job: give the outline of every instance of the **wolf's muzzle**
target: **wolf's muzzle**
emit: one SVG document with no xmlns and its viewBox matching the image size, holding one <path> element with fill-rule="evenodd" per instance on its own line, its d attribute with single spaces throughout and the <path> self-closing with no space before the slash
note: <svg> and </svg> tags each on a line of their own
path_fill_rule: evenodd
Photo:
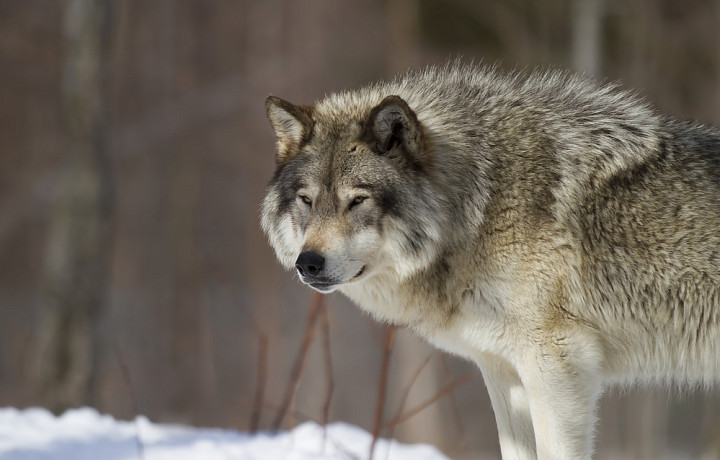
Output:
<svg viewBox="0 0 720 460">
<path fill-rule="evenodd" d="M 296 261 L 295 267 L 300 275 L 306 278 L 312 279 L 320 276 L 325 266 L 325 258 L 319 253 L 312 251 L 304 251 L 299 256 Z"/>
<path fill-rule="evenodd" d="M 299 255 L 295 265 L 298 272 L 303 283 L 322 293 L 328 293 L 333 291 L 336 283 L 328 280 L 324 271 L 326 259 L 320 254 L 313 251 L 304 251 Z"/>
</svg>

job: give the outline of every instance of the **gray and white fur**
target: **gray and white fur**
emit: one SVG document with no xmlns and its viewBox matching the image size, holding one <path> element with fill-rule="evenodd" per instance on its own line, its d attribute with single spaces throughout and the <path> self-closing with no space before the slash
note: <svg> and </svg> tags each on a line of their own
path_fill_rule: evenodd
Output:
<svg viewBox="0 0 720 460">
<path fill-rule="evenodd" d="M 592 457 L 597 400 L 606 384 L 651 383 L 712 386 L 720 380 L 720 131 L 660 115 L 631 93 L 563 72 L 503 73 L 494 69 L 456 63 L 409 72 L 389 81 L 329 96 L 312 106 L 298 106 L 271 96 L 265 106 L 278 140 L 277 168 L 262 205 L 262 226 L 284 267 L 297 270 L 303 282 L 323 292 L 340 291 L 379 320 L 407 326 L 439 348 L 474 361 L 482 371 L 495 412 L 503 459 L 586 460 Z"/>
</svg>

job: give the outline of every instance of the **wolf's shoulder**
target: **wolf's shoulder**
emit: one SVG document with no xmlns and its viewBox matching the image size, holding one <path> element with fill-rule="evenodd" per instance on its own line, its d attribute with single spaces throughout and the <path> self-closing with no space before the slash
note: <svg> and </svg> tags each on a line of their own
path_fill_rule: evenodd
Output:
<svg viewBox="0 0 720 460">
<path fill-rule="evenodd" d="M 562 69 L 504 70 L 495 65 L 467 64 L 454 61 L 444 65 L 434 65 L 411 69 L 388 80 L 379 80 L 356 89 L 337 92 L 326 96 L 316 104 L 317 110 L 346 118 L 361 118 L 384 98 L 390 95 L 401 96 L 420 117 L 443 117 L 450 121 L 463 122 L 478 121 L 476 117 L 466 118 L 471 115 L 483 114 L 491 120 L 495 118 L 540 119 L 547 123 L 554 123 L 571 121 L 586 122 L 615 120 L 619 122 L 640 123 L 655 118 L 654 109 L 635 93 L 623 89 L 618 82 L 601 81 Z"/>
</svg>

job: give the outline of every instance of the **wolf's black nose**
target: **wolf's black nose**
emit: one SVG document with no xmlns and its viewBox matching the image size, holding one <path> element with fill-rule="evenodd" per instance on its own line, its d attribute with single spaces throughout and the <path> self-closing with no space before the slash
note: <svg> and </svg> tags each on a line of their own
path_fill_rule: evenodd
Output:
<svg viewBox="0 0 720 460">
<path fill-rule="evenodd" d="M 300 254 L 295 264 L 296 268 L 301 275 L 313 277 L 318 275 L 324 269 L 325 260 L 323 256 L 316 252 L 312 251 L 305 251 Z"/>
</svg>

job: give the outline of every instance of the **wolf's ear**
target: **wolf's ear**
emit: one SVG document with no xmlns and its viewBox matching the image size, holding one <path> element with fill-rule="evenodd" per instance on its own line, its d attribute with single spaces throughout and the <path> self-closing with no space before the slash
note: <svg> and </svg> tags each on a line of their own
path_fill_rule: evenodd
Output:
<svg viewBox="0 0 720 460">
<path fill-rule="evenodd" d="M 407 154 L 415 161 L 422 161 L 422 156 L 424 144 L 424 133 L 416 115 L 401 97 L 393 95 L 387 97 L 377 106 L 371 110 L 367 122 L 365 135 L 368 140 L 375 143 L 377 149 L 383 154 L 389 152 L 397 147 L 402 147 Z"/>
<path fill-rule="evenodd" d="M 300 144 L 310 136 L 313 126 L 313 107 L 308 106 L 294 105 L 284 100 L 270 95 L 266 100 L 266 112 L 277 138 L 278 149 L 277 154 L 277 160 L 281 163 L 286 161 L 296 154 Z"/>
</svg>

